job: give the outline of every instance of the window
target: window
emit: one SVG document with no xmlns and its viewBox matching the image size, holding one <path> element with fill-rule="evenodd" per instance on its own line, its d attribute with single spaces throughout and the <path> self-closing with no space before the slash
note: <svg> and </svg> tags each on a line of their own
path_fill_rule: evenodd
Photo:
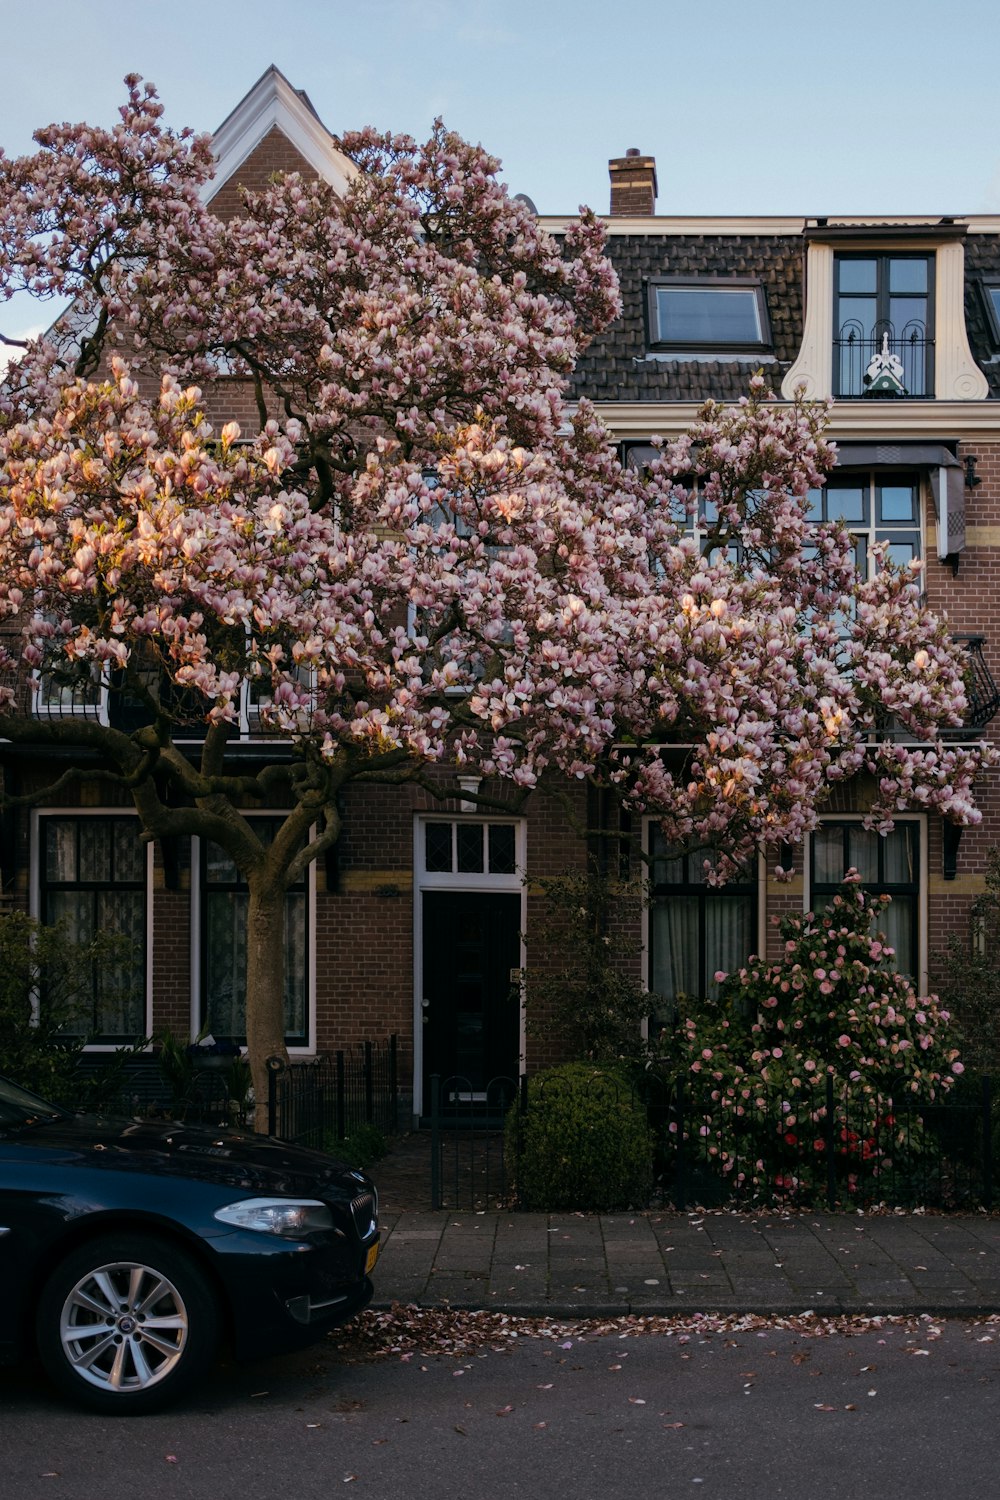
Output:
<svg viewBox="0 0 1000 1500">
<path fill-rule="evenodd" d="M 107 1044 L 131 1042 L 146 1032 L 145 958 L 147 849 L 139 840 L 139 824 L 136 816 L 96 815 L 45 815 L 39 818 L 39 858 L 40 918 L 47 925 L 61 924 L 73 943 L 87 943 L 97 931 L 117 934 L 127 941 L 128 949 L 118 964 L 94 972 L 88 997 L 88 1014 L 74 1034 L 88 1034 L 94 1042 Z"/>
<path fill-rule="evenodd" d="M 989 280 L 983 279 L 979 283 L 986 314 L 988 327 L 995 348 L 1000 348 L 1000 280 Z"/>
<path fill-rule="evenodd" d="M 933 309 L 933 255 L 873 254 L 858 253 L 835 256 L 834 365 L 834 394 L 845 398 L 882 394 L 924 397 L 932 391 Z"/>
<path fill-rule="evenodd" d="M 246 883 L 230 856 L 211 840 L 203 840 L 201 847 L 201 928 L 202 950 L 201 1023 L 214 1035 L 245 1044 L 246 934 L 249 894 Z M 284 961 L 286 1045 L 302 1047 L 309 1044 L 308 963 L 310 937 L 307 882 L 305 878 L 287 891 L 285 899 L 285 948 Z M 252 818 L 258 836 L 269 842 L 282 821 L 281 816 Z"/>
<path fill-rule="evenodd" d="M 838 891 L 847 870 L 856 869 L 866 890 L 874 894 L 888 894 L 893 899 L 876 924 L 885 934 L 896 955 L 896 968 L 916 978 L 919 971 L 919 825 L 914 821 L 900 822 L 888 836 L 865 829 L 860 821 L 827 822 L 812 836 L 810 905 L 814 911 L 822 911 Z"/>
<path fill-rule="evenodd" d="M 424 826 L 424 869 L 427 873 L 440 874 L 466 873 L 471 874 L 512 875 L 516 873 L 516 826 L 511 823 L 456 821 L 428 821 Z"/>
<path fill-rule="evenodd" d="M 921 557 L 921 496 L 919 478 L 912 473 L 895 474 L 888 471 L 854 474 L 838 473 L 823 488 L 809 491 L 810 518 L 817 523 L 840 520 L 846 524 L 856 541 L 856 564 L 860 577 L 869 575 L 871 546 L 876 542 L 888 542 L 890 559 L 898 566 Z"/>
<path fill-rule="evenodd" d="M 659 829 L 652 826 L 650 845 L 651 906 L 649 921 L 649 988 L 657 997 L 671 1004 L 681 996 L 716 999 L 719 989 L 714 977 L 719 970 L 728 973 L 744 965 L 756 946 L 757 922 L 757 883 L 752 872 L 719 888 L 708 885 L 703 866 L 711 851 L 703 848 L 679 854 L 667 845 Z M 666 1015 L 653 1018 L 666 1022 Z"/>
<path fill-rule="evenodd" d="M 713 349 L 735 351 L 760 349 L 770 345 L 771 337 L 763 288 L 758 281 L 744 279 L 668 278 L 650 282 L 648 289 L 648 317 L 650 343 L 653 347 L 696 350 Z"/>
</svg>

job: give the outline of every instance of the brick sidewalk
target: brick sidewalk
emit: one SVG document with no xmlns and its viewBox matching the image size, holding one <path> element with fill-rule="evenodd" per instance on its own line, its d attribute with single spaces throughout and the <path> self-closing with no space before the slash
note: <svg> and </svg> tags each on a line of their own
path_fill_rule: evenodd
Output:
<svg viewBox="0 0 1000 1500">
<path fill-rule="evenodd" d="M 570 1317 L 684 1312 L 839 1313 L 1000 1313 L 1000 1216 L 971 1215 L 685 1212 L 671 1210 L 606 1214 L 539 1214 L 466 1208 L 430 1211 L 430 1140 L 428 1132 L 415 1132 L 395 1142 L 391 1154 L 371 1169 L 379 1189 L 382 1254 L 374 1276 L 376 1308 L 396 1302 Z M 453 1184 L 464 1197 L 471 1183 Z"/>
<path fill-rule="evenodd" d="M 382 1213 L 383 1251 L 375 1275 L 375 1307 L 396 1302 L 571 1317 L 690 1312 L 836 1313 L 1000 1313 L 1000 1218 L 984 1216 L 862 1215 L 770 1215 L 656 1212 L 600 1215 L 394 1210 L 390 1206 Z"/>
</svg>

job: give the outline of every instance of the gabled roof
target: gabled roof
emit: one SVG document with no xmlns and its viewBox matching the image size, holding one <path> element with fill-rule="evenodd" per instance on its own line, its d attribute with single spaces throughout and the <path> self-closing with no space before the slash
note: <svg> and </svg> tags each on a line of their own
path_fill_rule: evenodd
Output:
<svg viewBox="0 0 1000 1500">
<path fill-rule="evenodd" d="M 331 134 L 322 123 L 304 91 L 296 90 L 276 67 L 271 65 L 214 133 L 213 148 L 218 165 L 215 176 L 203 189 L 203 199 L 209 201 L 237 171 L 271 130 L 278 128 L 314 171 L 339 194 L 343 194 L 358 169 L 336 146 Z"/>
</svg>

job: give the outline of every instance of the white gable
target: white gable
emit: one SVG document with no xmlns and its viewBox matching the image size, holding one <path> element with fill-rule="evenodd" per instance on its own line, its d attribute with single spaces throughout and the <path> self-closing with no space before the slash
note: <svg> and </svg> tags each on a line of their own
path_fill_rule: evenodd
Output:
<svg viewBox="0 0 1000 1500">
<path fill-rule="evenodd" d="M 306 161 L 338 194 L 342 194 L 357 171 L 355 165 L 334 146 L 331 136 L 301 94 L 296 91 L 276 67 L 271 66 L 215 132 L 212 143 L 217 165 L 215 177 L 202 188 L 202 197 L 206 202 L 233 176 L 270 131 L 277 126 Z"/>
</svg>

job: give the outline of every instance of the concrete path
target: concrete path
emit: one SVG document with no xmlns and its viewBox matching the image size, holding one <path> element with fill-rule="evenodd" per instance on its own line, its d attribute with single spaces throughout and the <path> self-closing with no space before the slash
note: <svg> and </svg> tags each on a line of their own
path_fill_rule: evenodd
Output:
<svg viewBox="0 0 1000 1500">
<path fill-rule="evenodd" d="M 396 1302 L 569 1317 L 691 1312 L 836 1313 L 1000 1313 L 1000 1216 L 772 1214 L 650 1212 L 602 1215 L 400 1210 L 382 1210 L 383 1248 L 374 1277 L 376 1308 Z"/>
</svg>

